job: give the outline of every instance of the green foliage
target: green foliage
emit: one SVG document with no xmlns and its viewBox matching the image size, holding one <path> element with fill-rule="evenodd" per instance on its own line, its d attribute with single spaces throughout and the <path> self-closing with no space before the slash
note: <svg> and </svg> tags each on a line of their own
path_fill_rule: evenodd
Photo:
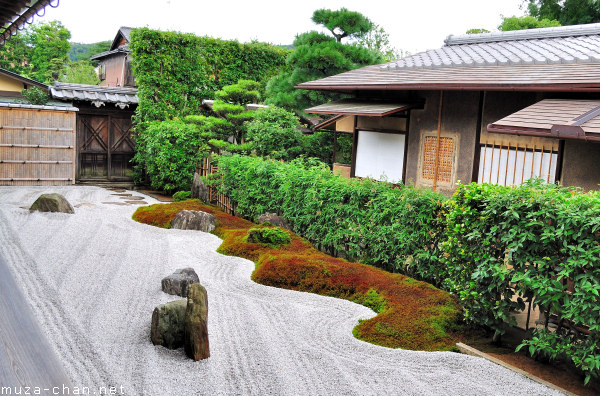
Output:
<svg viewBox="0 0 600 396">
<path fill-rule="evenodd" d="M 83 60 L 78 61 L 69 63 L 64 75 L 59 80 L 63 82 L 82 84 L 97 85 L 101 82 L 97 74 L 93 65 L 89 61 Z"/>
<path fill-rule="evenodd" d="M 112 41 L 103 41 L 89 44 L 71 42 L 71 48 L 69 52 L 69 57 L 70 61 L 75 62 L 83 60 L 88 60 L 89 62 L 91 56 L 104 52 L 109 50 L 112 43 Z"/>
<path fill-rule="evenodd" d="M 501 24 L 497 27 L 501 31 L 508 31 L 530 29 L 561 26 L 560 22 L 556 20 L 542 19 L 540 20 L 534 17 L 530 16 L 525 16 L 519 17 L 514 16 L 510 17 L 503 17 Z"/>
<path fill-rule="evenodd" d="M 344 37 L 353 38 L 360 38 L 373 29 L 374 25 L 368 18 L 357 12 L 351 11 L 345 8 L 341 8 L 340 10 L 320 9 L 313 12 L 312 21 L 317 24 L 321 25 L 328 29 L 339 43 Z"/>
<path fill-rule="evenodd" d="M 358 39 L 357 44 L 370 50 L 379 53 L 383 61 L 392 61 L 408 55 L 408 53 L 390 46 L 389 35 L 384 28 L 378 25 L 373 25 L 373 28 Z"/>
<path fill-rule="evenodd" d="M 50 99 L 48 92 L 39 88 L 34 86 L 30 86 L 29 88 L 21 91 L 23 97 L 25 102 L 30 104 L 37 105 L 45 105 Z"/>
<path fill-rule="evenodd" d="M 490 33 L 490 31 L 486 29 L 482 28 L 473 28 L 466 31 L 466 34 L 475 34 L 486 33 Z"/>
<path fill-rule="evenodd" d="M 68 62 L 68 54 L 70 47 L 68 40 L 72 34 L 58 21 L 33 23 L 17 36 L 11 38 L 0 50 L 0 67 L 40 82 L 49 83 L 55 80 L 64 73 L 65 67 Z"/>
<path fill-rule="evenodd" d="M 367 307 L 370 308 L 377 313 L 381 313 L 386 307 L 387 303 L 386 299 L 374 289 L 369 289 L 369 291 L 363 295 L 355 297 L 354 302 L 358 303 Z"/>
<path fill-rule="evenodd" d="M 330 24 L 337 33 L 332 32 L 333 37 L 314 31 L 299 34 L 292 45 L 297 49 L 286 58 L 286 67 L 268 82 L 266 103 L 271 104 L 300 113 L 308 107 L 338 98 L 339 95 L 322 93 L 317 91 L 298 90 L 293 87 L 303 82 L 314 80 L 337 74 L 364 66 L 381 62 L 382 58 L 379 53 L 359 45 L 341 44 L 341 37 L 358 37 L 368 33 L 372 26 L 371 22 L 364 17 L 370 27 L 365 30 L 366 25 L 354 16 L 350 18 L 347 13 L 353 13 L 343 9 L 339 11 L 321 10 L 316 11 L 317 23 Z M 347 26 L 337 19 L 345 16 L 349 18 Z M 335 27 L 341 24 L 342 29 L 336 31 Z"/>
<path fill-rule="evenodd" d="M 209 135 L 204 131 L 202 126 L 195 124 L 189 124 L 175 119 L 174 121 L 154 121 L 149 123 L 136 138 L 137 150 L 134 157 L 136 177 L 140 178 L 144 168 L 153 188 L 167 191 L 186 190 L 190 189 L 193 176 L 200 162 L 208 153 L 208 146 L 206 142 Z"/>
<path fill-rule="evenodd" d="M 186 200 L 190 198 L 191 196 L 191 191 L 186 191 L 179 191 L 174 194 L 173 195 L 172 197 L 174 202 L 178 202 Z"/>
<path fill-rule="evenodd" d="M 600 22 L 600 2 L 597 0 L 528 0 L 528 11 L 530 15 L 540 20 L 546 19 L 559 21 L 561 25 L 570 25 L 591 23 Z"/>
<path fill-rule="evenodd" d="M 241 105 L 251 103 L 257 103 L 260 95 L 259 90 L 261 86 L 259 82 L 251 80 L 246 80 L 242 79 L 235 84 L 225 86 L 219 91 L 215 92 L 215 98 L 225 102 Z"/>
<path fill-rule="evenodd" d="M 235 84 L 244 79 L 256 80 L 262 84 L 277 72 L 284 63 L 288 51 L 268 44 L 255 42 L 244 44 L 234 41 L 229 41 L 174 32 L 164 32 L 142 28 L 132 30 L 130 46 L 133 70 L 138 88 L 139 103 L 136 115 L 138 121 L 164 120 L 198 113 L 203 99 L 213 99 L 216 91 L 227 85 Z"/>
<path fill-rule="evenodd" d="M 270 107 L 256 111 L 253 119 L 246 124 L 247 134 L 247 141 L 251 144 L 257 155 L 277 159 L 288 161 L 298 156 L 302 151 L 302 146 L 303 134 L 298 130 L 299 122 L 295 114 L 281 108 L 275 107 Z"/>
<path fill-rule="evenodd" d="M 437 229 L 437 216 L 444 197 L 429 190 L 421 190 L 406 186 L 394 187 L 390 184 L 371 180 L 345 179 L 332 174 L 330 170 L 320 162 L 300 159 L 287 163 L 259 158 L 236 156 L 220 156 L 219 161 L 219 172 L 223 176 L 221 188 L 237 203 L 237 213 L 251 220 L 264 212 L 278 212 L 292 224 L 295 231 L 315 244 L 321 250 L 393 271 L 400 271 L 422 277 L 439 258 L 437 239 L 441 234 Z"/>
<path fill-rule="evenodd" d="M 280 228 L 278 227 L 256 227 L 248 230 L 247 235 L 247 241 L 250 242 L 268 245 L 268 246 L 272 247 L 276 247 L 289 244 L 291 240 L 290 235 Z"/>
<path fill-rule="evenodd" d="M 531 301 L 547 316 L 556 315 L 561 323 L 555 331 L 535 330 L 531 339 L 524 342 L 531 354 L 553 359 L 562 356 L 568 357 L 590 377 L 598 377 L 600 373 L 600 311 L 598 307 L 600 292 L 600 193 L 592 192 L 585 194 L 571 189 L 531 182 L 518 188 L 473 184 L 459 187 L 452 200 L 447 202 L 447 240 L 443 245 L 446 255 L 444 267 L 447 271 L 445 287 L 458 295 L 467 319 L 492 329 L 498 334 L 503 334 L 509 324 L 514 324 L 510 312 L 524 309 L 526 303 Z M 578 326 L 589 326 L 589 337 L 573 329 Z"/>
</svg>

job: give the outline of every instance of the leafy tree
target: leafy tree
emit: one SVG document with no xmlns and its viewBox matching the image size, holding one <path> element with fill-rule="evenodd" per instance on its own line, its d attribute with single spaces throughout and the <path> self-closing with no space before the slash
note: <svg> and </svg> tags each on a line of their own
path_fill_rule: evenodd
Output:
<svg viewBox="0 0 600 396">
<path fill-rule="evenodd" d="M 102 52 L 108 51 L 112 43 L 111 41 L 103 41 L 94 43 L 88 44 L 72 42 L 71 44 L 71 48 L 69 52 L 69 59 L 74 62 L 81 60 L 89 60 L 91 56 L 98 54 Z"/>
<path fill-rule="evenodd" d="M 71 36 L 70 32 L 58 21 L 52 21 L 47 23 L 43 22 L 32 26 L 28 41 L 32 47 L 32 51 L 30 60 L 33 67 L 31 74 L 31 78 L 43 82 L 50 82 L 57 79 L 64 72 L 68 59 L 68 54 L 70 47 L 68 40 Z"/>
<path fill-rule="evenodd" d="M 539 20 L 532 16 L 526 16 L 518 17 L 515 16 L 511 17 L 503 17 L 503 22 L 498 26 L 499 30 L 504 31 L 508 31 L 539 28 L 561 26 L 560 22 L 556 20 L 552 20 L 546 19 Z"/>
<path fill-rule="evenodd" d="M 314 31 L 299 34 L 293 44 L 296 50 L 287 57 L 285 69 L 267 83 L 267 98 L 266 103 L 271 104 L 301 113 L 304 108 L 339 97 L 339 95 L 326 94 L 314 91 L 296 90 L 294 86 L 303 82 L 322 78 L 382 61 L 382 56 L 378 53 L 362 46 L 342 43 L 341 39 L 345 37 L 358 38 L 369 32 L 373 25 L 365 16 L 362 20 L 354 14 L 342 8 L 338 13 L 328 10 L 316 10 L 313 16 L 314 21 L 323 25 L 333 33 L 334 37 Z M 344 17 L 350 18 L 347 22 Z"/>
<path fill-rule="evenodd" d="M 36 105 L 45 105 L 50 99 L 48 92 L 39 88 L 34 86 L 30 86 L 30 87 L 21 91 L 22 96 L 25 103 Z"/>
<path fill-rule="evenodd" d="M 371 31 L 374 27 L 373 23 L 368 18 L 357 12 L 351 11 L 345 8 L 341 8 L 340 10 L 335 11 L 328 9 L 321 9 L 317 10 L 313 13 L 312 20 L 315 23 L 323 26 L 329 30 L 336 39 L 339 44 L 344 37 L 353 38 L 359 38 Z"/>
<path fill-rule="evenodd" d="M 49 83 L 57 79 L 64 73 L 68 58 L 70 32 L 58 20 L 49 22 L 42 22 L 31 25 L 20 34 L 12 38 L 0 50 L 0 66 L 14 72 L 41 82 Z"/>
<path fill-rule="evenodd" d="M 539 20 L 545 19 L 558 21 L 563 25 L 570 25 L 600 22 L 600 0 L 527 0 L 528 10 L 529 15 Z"/>
<path fill-rule="evenodd" d="M 379 53 L 384 61 L 390 61 L 402 58 L 408 54 L 401 50 L 398 50 L 390 45 L 389 35 L 384 28 L 378 25 L 374 25 L 372 30 L 361 36 L 358 41 L 358 45 L 362 46 L 372 51 Z"/>
<path fill-rule="evenodd" d="M 288 161 L 298 156 L 302 151 L 302 144 L 303 136 L 299 129 L 299 121 L 295 114 L 284 109 L 276 107 L 270 107 L 256 111 L 253 119 L 246 124 L 248 141 L 257 155 L 275 159 Z"/>
<path fill-rule="evenodd" d="M 89 61 L 83 60 L 78 61 L 69 63 L 64 75 L 60 77 L 60 81 L 70 83 L 85 84 L 94 85 L 98 85 L 100 81 L 95 69 L 93 65 Z"/>
</svg>

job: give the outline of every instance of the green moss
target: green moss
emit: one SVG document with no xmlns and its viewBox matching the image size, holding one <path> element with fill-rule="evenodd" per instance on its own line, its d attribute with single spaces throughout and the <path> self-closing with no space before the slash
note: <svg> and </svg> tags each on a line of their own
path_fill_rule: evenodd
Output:
<svg viewBox="0 0 600 396">
<path fill-rule="evenodd" d="M 276 227 L 255 227 L 248 230 L 247 237 L 247 241 L 253 243 L 258 243 L 266 245 L 272 247 L 278 247 L 282 245 L 286 245 L 290 243 L 291 239 L 289 235 L 284 231 L 280 228 Z"/>
</svg>

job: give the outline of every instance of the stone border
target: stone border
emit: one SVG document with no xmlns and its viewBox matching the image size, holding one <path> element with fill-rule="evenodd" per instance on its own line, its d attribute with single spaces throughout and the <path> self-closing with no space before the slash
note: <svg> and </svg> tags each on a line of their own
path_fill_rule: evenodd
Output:
<svg viewBox="0 0 600 396">
<path fill-rule="evenodd" d="M 488 354 L 478 350 L 472 347 L 462 343 L 457 343 L 456 345 L 461 353 L 469 355 L 483 358 L 489 361 L 499 365 L 512 371 L 520 374 L 530 379 L 569 396 L 577 396 L 577 394 L 573 393 L 558 386 L 554 384 L 542 379 L 528 372 L 518 368 L 492 356 Z"/>
</svg>

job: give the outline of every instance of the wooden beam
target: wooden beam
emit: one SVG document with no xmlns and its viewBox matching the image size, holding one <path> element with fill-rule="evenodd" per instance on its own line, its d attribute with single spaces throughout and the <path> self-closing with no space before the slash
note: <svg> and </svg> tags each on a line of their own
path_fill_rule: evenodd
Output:
<svg viewBox="0 0 600 396">
<path fill-rule="evenodd" d="M 432 189 L 436 192 L 437 187 L 437 183 L 439 171 L 439 157 L 441 137 L 441 121 L 442 115 L 443 93 L 445 91 L 440 91 L 439 107 L 438 114 L 437 138 L 436 145 L 436 154 L 435 161 L 434 176 Z"/>
</svg>

